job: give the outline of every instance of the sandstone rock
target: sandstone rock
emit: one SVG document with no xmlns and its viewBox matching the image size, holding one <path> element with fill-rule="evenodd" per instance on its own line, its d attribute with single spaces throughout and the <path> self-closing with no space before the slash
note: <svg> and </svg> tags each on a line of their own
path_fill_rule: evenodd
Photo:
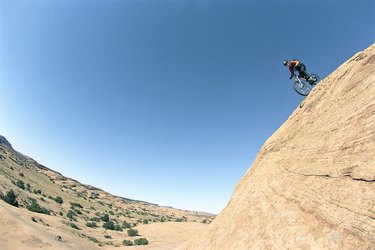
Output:
<svg viewBox="0 0 375 250">
<path fill-rule="evenodd" d="M 266 142 L 258 154 L 253 164 L 238 184 L 228 205 L 216 218 L 209 229 L 196 238 L 182 245 L 179 249 L 241 249 L 375 249 L 375 43 L 366 50 L 356 54 L 315 87 L 310 94 L 288 119 Z"/>
</svg>

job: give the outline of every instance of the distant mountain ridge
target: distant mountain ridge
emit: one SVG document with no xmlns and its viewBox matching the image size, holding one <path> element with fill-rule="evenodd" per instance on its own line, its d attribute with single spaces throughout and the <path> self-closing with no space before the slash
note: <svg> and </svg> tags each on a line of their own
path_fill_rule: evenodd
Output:
<svg viewBox="0 0 375 250">
<path fill-rule="evenodd" d="M 9 148 L 9 149 L 14 150 L 12 146 L 4 136 L 0 135 L 0 144 L 2 144 Z"/>
<path fill-rule="evenodd" d="M 99 188 L 81 183 L 77 181 L 38 163 L 33 159 L 14 150 L 11 144 L 4 136 L 0 136 L 0 211 L 2 215 L 0 222 L 0 228 L 7 230 L 8 225 L 16 223 L 19 231 L 24 227 L 27 232 L 32 228 L 38 228 L 29 240 L 21 242 L 19 248 L 7 239 L 11 237 L 18 238 L 17 233 L 0 233 L 0 249 L 25 249 L 30 246 L 30 242 L 35 243 L 35 247 L 44 246 L 54 246 L 54 249 L 94 249 L 98 246 L 111 245 L 122 246 L 123 242 L 135 244 L 134 238 L 127 235 L 127 230 L 131 229 L 144 231 L 143 237 L 152 237 L 147 240 L 148 244 L 165 244 L 156 238 L 160 235 L 157 225 L 171 223 L 162 227 L 166 230 L 172 230 L 171 234 L 177 234 L 186 237 L 195 230 L 211 222 L 215 216 L 210 213 L 190 211 L 161 206 L 144 201 L 135 200 L 113 195 Z M 56 243 L 50 232 L 56 232 L 57 236 L 67 239 L 71 243 L 62 244 Z M 7 205 L 4 201 L 14 200 L 14 194 L 17 202 L 18 208 Z M 188 226 L 185 234 L 183 224 L 175 225 L 172 223 L 184 223 Z M 169 226 L 178 230 L 168 229 Z M 44 241 L 42 245 L 37 242 Z M 38 241 L 34 241 L 37 236 Z M 83 237 L 87 241 L 82 241 Z"/>
<path fill-rule="evenodd" d="M 60 181 L 64 181 L 69 180 L 75 183 L 84 187 L 88 190 L 101 192 L 105 192 L 105 191 L 99 188 L 95 187 L 94 186 L 81 183 L 78 181 L 68 177 L 63 176 L 62 174 L 43 165 L 36 162 L 36 161 L 29 157 L 25 156 L 21 153 L 17 152 L 18 156 L 20 157 L 24 157 L 28 158 L 29 161 L 34 161 L 37 167 L 44 171 L 52 173 L 54 173 L 53 178 L 53 180 Z M 114 195 L 110 194 L 108 194 L 116 198 L 122 199 L 126 202 L 135 202 L 145 204 L 145 205 L 160 206 L 159 204 L 152 203 L 145 201 L 132 199 Z M 0 135 L 0 145 L 2 144 L 3 145 L 11 150 L 15 151 L 16 152 L 13 148 L 10 142 L 4 136 Z M 200 213 L 205 214 L 209 216 L 213 216 L 213 214 L 202 212 Z M 173 209 L 173 207 L 169 206 L 162 206 L 164 207 Z M 190 211 L 191 212 L 197 213 L 194 211 Z M 188 211 L 190 210 L 182 210 L 184 211 Z"/>
</svg>

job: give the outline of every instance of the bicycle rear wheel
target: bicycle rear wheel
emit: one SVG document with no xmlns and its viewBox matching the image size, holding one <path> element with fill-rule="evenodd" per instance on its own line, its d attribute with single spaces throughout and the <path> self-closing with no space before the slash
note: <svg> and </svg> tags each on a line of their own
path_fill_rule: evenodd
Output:
<svg viewBox="0 0 375 250">
<path fill-rule="evenodd" d="M 294 82 L 293 85 L 294 90 L 299 94 L 303 96 L 307 96 L 310 93 L 311 89 L 308 85 L 308 84 L 303 81 L 298 81 L 298 80 Z"/>
</svg>

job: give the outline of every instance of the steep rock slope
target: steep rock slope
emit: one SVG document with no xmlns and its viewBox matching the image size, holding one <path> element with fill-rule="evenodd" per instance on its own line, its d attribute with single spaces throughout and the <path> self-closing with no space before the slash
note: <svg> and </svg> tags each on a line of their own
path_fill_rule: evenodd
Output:
<svg viewBox="0 0 375 250">
<path fill-rule="evenodd" d="M 320 83 L 277 131 L 265 143 L 253 164 L 238 184 L 228 205 L 210 226 L 208 230 L 196 238 L 182 245 L 179 249 L 347 249 L 375 249 L 375 43 L 366 50 L 355 55 L 336 70 Z"/>
</svg>

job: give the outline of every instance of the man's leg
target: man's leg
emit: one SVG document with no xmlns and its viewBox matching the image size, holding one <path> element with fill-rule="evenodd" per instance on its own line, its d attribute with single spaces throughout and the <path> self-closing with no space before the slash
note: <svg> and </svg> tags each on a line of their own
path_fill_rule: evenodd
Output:
<svg viewBox="0 0 375 250">
<path fill-rule="evenodd" d="M 309 77 L 309 73 L 307 72 L 306 67 L 302 62 L 300 65 L 300 69 L 299 73 L 302 78 L 308 79 Z"/>
</svg>

